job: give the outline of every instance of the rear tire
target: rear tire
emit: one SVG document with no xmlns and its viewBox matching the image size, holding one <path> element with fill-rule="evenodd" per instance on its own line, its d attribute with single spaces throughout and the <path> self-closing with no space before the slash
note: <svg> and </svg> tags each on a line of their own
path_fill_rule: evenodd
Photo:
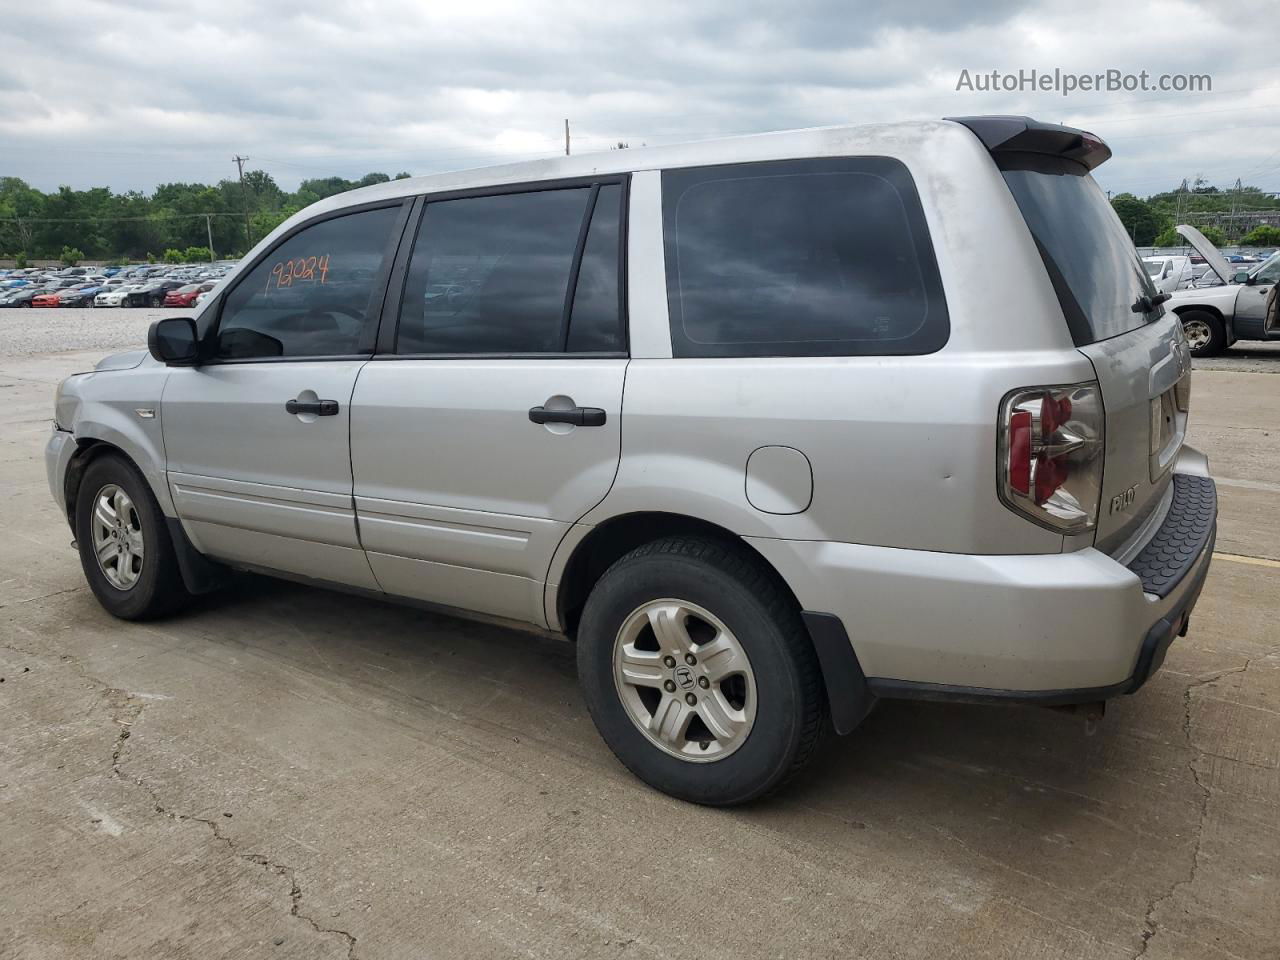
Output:
<svg viewBox="0 0 1280 960">
<path fill-rule="evenodd" d="M 577 638 L 578 670 L 588 708 L 603 739 L 625 766 L 646 783 L 679 799 L 719 806 L 746 803 L 781 787 L 810 761 L 826 725 L 827 705 L 818 661 L 794 602 L 763 563 L 745 549 L 700 537 L 667 537 L 637 548 L 613 564 L 594 586 L 583 611 Z"/>
<path fill-rule="evenodd" d="M 77 545 L 86 579 L 101 605 L 112 615 L 125 620 L 145 620 L 164 616 L 181 607 L 188 599 L 164 516 L 146 480 L 133 464 L 117 454 L 103 454 L 90 463 L 82 479 L 76 502 Z"/>
<path fill-rule="evenodd" d="M 1217 355 L 1227 348 L 1226 333 L 1221 319 L 1208 311 L 1200 310 L 1191 310 L 1179 316 L 1193 357 L 1209 357 Z"/>
</svg>

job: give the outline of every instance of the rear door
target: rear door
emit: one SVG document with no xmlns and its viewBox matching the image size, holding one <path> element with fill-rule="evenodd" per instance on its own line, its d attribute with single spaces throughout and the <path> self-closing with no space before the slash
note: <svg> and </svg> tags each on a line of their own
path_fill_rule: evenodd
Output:
<svg viewBox="0 0 1280 960">
<path fill-rule="evenodd" d="M 626 354 L 621 285 L 626 182 L 615 179 L 431 199 L 425 203 L 411 250 L 401 251 L 398 323 L 379 344 L 379 353 L 361 372 L 352 401 L 352 460 L 355 500 L 362 542 L 378 583 L 389 593 L 543 625 L 542 592 L 551 556 L 567 529 L 606 496 L 617 470 Z"/>
<path fill-rule="evenodd" d="M 1152 301 L 1157 292 L 1128 235 L 1108 201 L 1084 167 L 1065 158 L 1001 156 L 1000 167 L 1042 255 L 1076 345 L 1092 362 L 1102 395 L 1105 414 L 1105 456 L 1095 546 L 1110 552 L 1124 543 L 1158 505 L 1171 480 L 1171 469 L 1186 430 L 1190 357 L 1177 318 Z"/>
</svg>

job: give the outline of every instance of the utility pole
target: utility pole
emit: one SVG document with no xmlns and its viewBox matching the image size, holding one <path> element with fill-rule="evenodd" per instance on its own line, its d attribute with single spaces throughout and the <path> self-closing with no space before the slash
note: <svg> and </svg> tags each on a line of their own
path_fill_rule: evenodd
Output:
<svg viewBox="0 0 1280 960">
<path fill-rule="evenodd" d="M 233 160 L 237 163 L 239 174 L 239 180 L 241 187 L 242 204 L 244 215 L 245 236 L 246 244 L 246 252 L 251 248 L 248 201 L 244 178 L 243 164 L 251 158 L 234 155 Z"/>
<path fill-rule="evenodd" d="M 565 149 L 565 155 L 570 156 L 570 134 L 569 121 L 566 117 L 564 121 Z"/>
<path fill-rule="evenodd" d="M 208 240 L 208 248 L 210 252 L 210 262 L 214 262 L 216 258 L 212 236 L 211 221 L 211 215 L 206 213 L 206 221 Z"/>
</svg>

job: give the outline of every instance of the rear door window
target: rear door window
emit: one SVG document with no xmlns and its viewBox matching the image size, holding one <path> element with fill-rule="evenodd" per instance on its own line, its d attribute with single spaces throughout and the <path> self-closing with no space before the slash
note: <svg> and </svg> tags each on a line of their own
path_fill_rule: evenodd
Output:
<svg viewBox="0 0 1280 960">
<path fill-rule="evenodd" d="M 782 161 L 664 171 L 663 176 L 664 231 L 672 347 L 676 357 L 836 356 L 924 354 L 942 348 L 949 335 L 949 322 L 937 266 L 917 192 L 905 166 L 891 158 L 865 157 Z"/>
<path fill-rule="evenodd" d="M 526 355 L 623 351 L 620 274 L 622 185 L 604 184 L 428 201 L 410 261 L 398 325 L 396 353 L 403 355 Z"/>
</svg>

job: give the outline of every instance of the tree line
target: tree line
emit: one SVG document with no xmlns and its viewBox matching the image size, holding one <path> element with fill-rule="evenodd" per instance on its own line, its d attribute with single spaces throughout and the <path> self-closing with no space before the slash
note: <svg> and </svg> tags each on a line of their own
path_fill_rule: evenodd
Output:
<svg viewBox="0 0 1280 960">
<path fill-rule="evenodd" d="M 57 259 L 69 250 L 87 259 L 118 260 L 173 259 L 174 252 L 205 252 L 212 238 L 212 251 L 219 257 L 238 257 L 287 217 L 320 199 L 355 188 L 410 176 L 405 174 L 370 173 L 354 181 L 337 176 L 304 180 L 295 192 L 282 191 L 268 172 L 247 170 L 242 181 L 227 178 L 214 185 L 177 182 L 160 185 L 149 195 L 136 191 L 116 193 L 105 187 L 77 191 L 65 186 L 46 194 L 16 177 L 0 177 L 0 257 Z M 1131 193 L 1120 193 L 1110 201 L 1137 246 L 1177 246 L 1184 243 L 1173 229 L 1174 225 L 1220 212 L 1274 210 L 1280 223 L 1280 200 L 1256 187 L 1236 186 L 1224 190 L 1199 179 L 1142 199 Z M 1280 227 L 1263 225 L 1242 236 L 1230 236 L 1218 227 L 1206 226 L 1202 231 L 1215 244 L 1231 242 L 1252 246 L 1280 246 Z"/>
<path fill-rule="evenodd" d="M 1251 186 L 1243 186 L 1238 179 L 1233 187 L 1222 189 L 1198 178 L 1193 181 L 1185 180 L 1175 189 L 1140 198 L 1131 193 L 1121 193 L 1111 198 L 1112 206 L 1137 246 L 1183 246 L 1186 241 L 1173 229 L 1177 224 L 1211 219 L 1212 215 L 1276 210 L 1276 222 L 1280 225 L 1280 198 Z M 1280 226 L 1263 224 L 1252 228 L 1248 232 L 1232 234 L 1227 230 L 1213 225 L 1200 227 L 1201 231 L 1215 245 L 1233 243 L 1246 246 L 1273 247 L 1280 246 Z"/>
<path fill-rule="evenodd" d="M 263 170 L 250 170 L 240 179 L 225 179 L 214 185 L 177 182 L 160 185 L 150 195 L 137 191 L 116 193 L 105 187 L 77 191 L 65 186 L 46 194 L 16 177 L 0 177 L 0 257 L 58 259 L 68 248 L 88 259 L 131 260 L 163 259 L 166 252 L 208 247 L 211 234 L 213 251 L 219 257 L 238 257 L 293 213 L 321 199 L 359 187 L 411 176 L 406 172 L 396 174 L 370 173 L 355 181 L 333 176 L 304 180 L 295 192 L 286 192 Z"/>
</svg>

